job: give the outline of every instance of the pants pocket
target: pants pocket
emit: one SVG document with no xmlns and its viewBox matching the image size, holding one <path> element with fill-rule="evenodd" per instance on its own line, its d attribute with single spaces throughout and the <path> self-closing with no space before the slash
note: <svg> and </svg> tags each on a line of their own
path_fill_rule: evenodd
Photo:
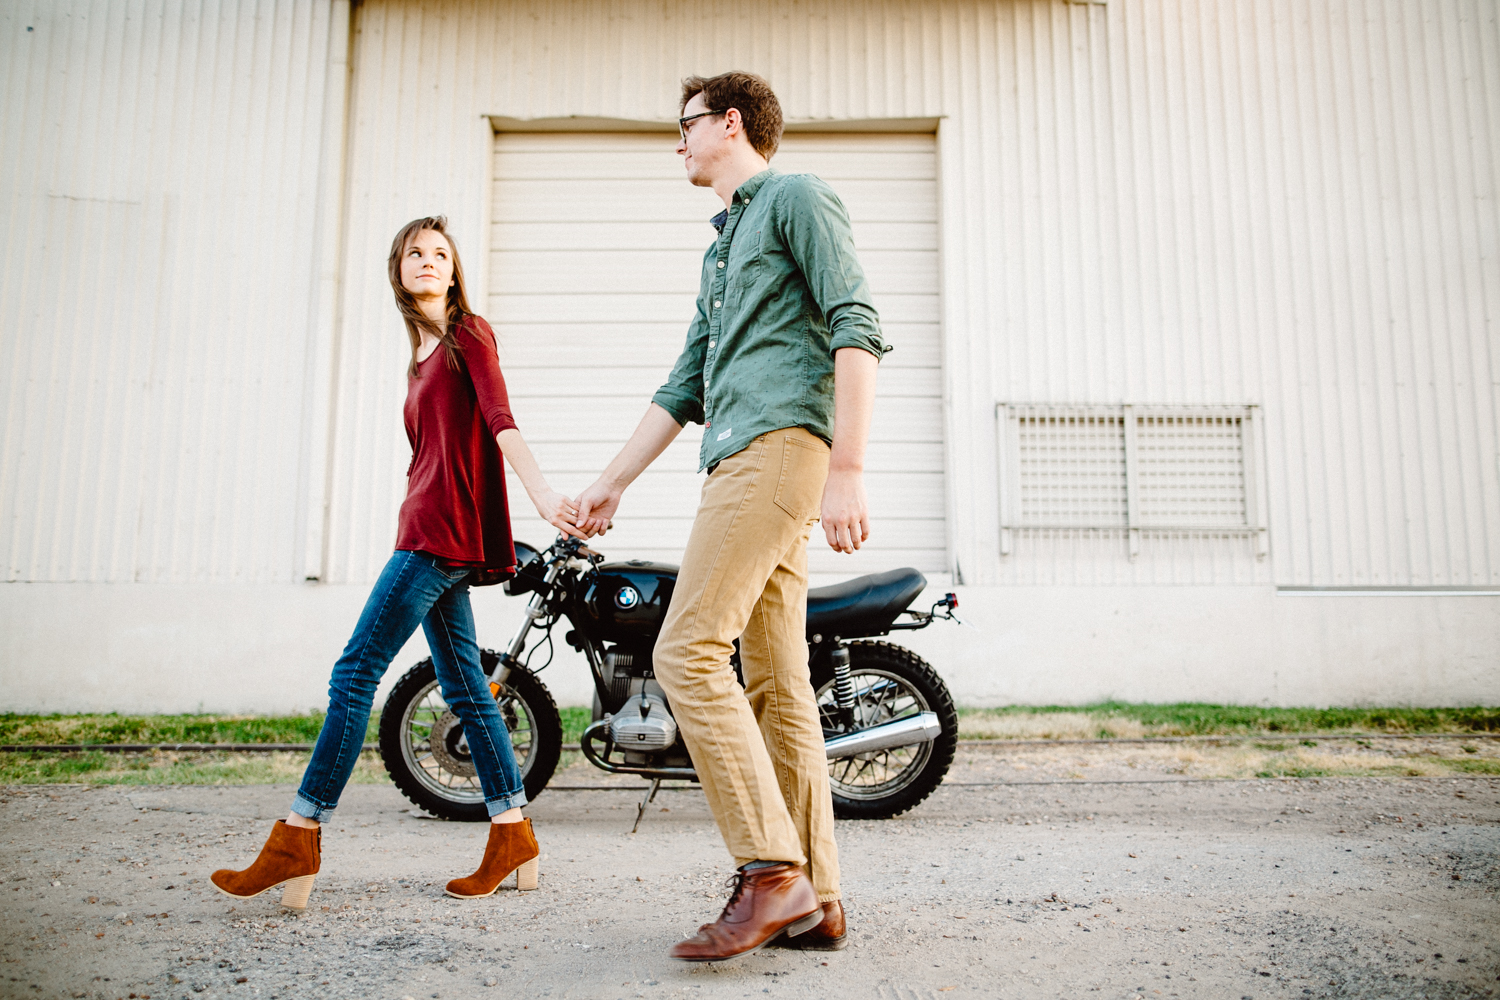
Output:
<svg viewBox="0 0 1500 1000">
<path fill-rule="evenodd" d="M 820 441 L 803 441 L 791 435 L 779 436 L 781 447 L 780 473 L 774 498 L 775 504 L 796 521 L 803 522 L 813 519 L 818 515 L 827 474 L 829 458 L 828 448 Z"/>
</svg>

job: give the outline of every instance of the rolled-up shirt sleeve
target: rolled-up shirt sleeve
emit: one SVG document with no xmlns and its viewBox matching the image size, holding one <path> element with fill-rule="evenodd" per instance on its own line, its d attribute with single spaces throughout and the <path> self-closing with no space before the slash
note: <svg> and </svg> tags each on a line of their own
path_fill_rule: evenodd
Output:
<svg viewBox="0 0 1500 1000">
<path fill-rule="evenodd" d="M 829 184 L 812 175 L 793 175 L 777 193 L 779 202 L 777 216 L 783 240 L 797 263 L 814 300 L 824 316 L 831 337 L 830 354 L 846 347 L 858 347 L 881 359 L 887 350 L 866 278 L 853 244 L 851 223 L 846 209 Z"/>
<path fill-rule="evenodd" d="M 667 381 L 653 396 L 652 401 L 667 411 L 681 427 L 689 423 L 703 424 L 705 419 L 703 374 L 705 365 L 709 327 L 707 296 L 711 293 L 705 282 L 697 301 L 694 318 L 690 324 L 685 346 L 671 372 Z"/>
<path fill-rule="evenodd" d="M 482 317 L 474 316 L 460 328 L 458 341 L 474 387 L 479 406 L 491 434 L 496 435 L 507 429 L 518 429 L 509 405 L 506 384 L 498 363 L 497 346 L 492 328 Z"/>
</svg>

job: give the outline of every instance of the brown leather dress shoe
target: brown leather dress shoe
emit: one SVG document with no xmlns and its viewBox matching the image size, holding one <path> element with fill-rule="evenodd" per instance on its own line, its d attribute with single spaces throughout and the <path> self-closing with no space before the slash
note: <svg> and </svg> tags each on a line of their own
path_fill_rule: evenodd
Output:
<svg viewBox="0 0 1500 1000">
<path fill-rule="evenodd" d="M 714 923 L 702 925 L 696 935 L 671 948 L 670 957 L 686 961 L 718 961 L 753 953 L 780 935 L 797 936 L 820 923 L 824 915 L 810 880 L 801 867 L 790 863 L 780 863 L 770 866 L 737 872 L 733 880 L 733 891 L 720 916 Z"/>
<path fill-rule="evenodd" d="M 486 849 L 478 870 L 471 876 L 450 881 L 446 888 L 447 894 L 456 898 L 480 898 L 492 895 L 511 873 L 515 871 L 518 890 L 535 890 L 538 885 L 538 860 L 540 852 L 528 817 L 518 822 L 499 824 L 491 823 Z"/>
<path fill-rule="evenodd" d="M 768 946 L 790 948 L 809 951 L 836 951 L 846 949 L 848 942 L 844 912 L 840 900 L 835 900 L 822 903 L 822 920 L 813 928 L 795 937 L 784 937 L 773 940 Z"/>
<path fill-rule="evenodd" d="M 220 891 L 235 898 L 250 898 L 285 883 L 281 902 L 283 906 L 298 909 L 305 909 L 317 873 L 320 869 L 321 828 L 313 829 L 289 826 L 282 820 L 278 820 L 255 862 L 243 871 L 224 869 L 213 872 L 210 877 L 212 884 Z"/>
</svg>

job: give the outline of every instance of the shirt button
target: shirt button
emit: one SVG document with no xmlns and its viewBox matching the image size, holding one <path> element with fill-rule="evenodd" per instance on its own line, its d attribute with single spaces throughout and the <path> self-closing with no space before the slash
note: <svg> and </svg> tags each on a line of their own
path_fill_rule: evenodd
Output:
<svg viewBox="0 0 1500 1000">
<path fill-rule="evenodd" d="M 713 304 L 715 308 L 719 308 L 722 306 L 722 302 L 720 300 L 716 300 Z"/>
<path fill-rule="evenodd" d="M 717 264 L 717 267 L 721 269 L 725 268 L 726 265 L 724 261 L 720 260 Z"/>
<path fill-rule="evenodd" d="M 716 345 L 716 341 L 712 340 L 708 344 L 708 348 L 714 348 Z"/>
</svg>

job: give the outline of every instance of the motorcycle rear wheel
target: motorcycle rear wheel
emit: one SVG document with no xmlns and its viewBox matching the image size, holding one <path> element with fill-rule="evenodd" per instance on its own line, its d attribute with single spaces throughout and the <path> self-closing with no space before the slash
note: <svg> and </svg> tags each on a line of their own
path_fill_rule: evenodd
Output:
<svg viewBox="0 0 1500 1000">
<path fill-rule="evenodd" d="M 415 664 L 395 685 L 385 703 L 379 725 L 380 755 L 395 784 L 410 801 L 431 815 L 448 820 L 477 822 L 489 820 L 482 789 L 458 720 L 442 696 L 430 657 Z M 508 730 L 528 800 L 534 800 L 542 792 L 558 764 L 562 743 L 561 719 L 554 700 L 540 680 L 523 668 L 513 667 L 496 700 Z"/>
<path fill-rule="evenodd" d="M 957 712 L 945 684 L 928 663 L 905 648 L 881 641 L 848 642 L 855 699 L 855 728 L 862 729 L 926 711 L 937 713 L 941 728 L 940 736 L 930 742 L 829 760 L 829 775 L 835 816 L 844 819 L 887 819 L 915 807 L 935 790 L 950 768 L 957 745 Z M 826 660 L 812 669 L 812 682 L 825 732 L 839 729 L 832 668 Z"/>
</svg>

